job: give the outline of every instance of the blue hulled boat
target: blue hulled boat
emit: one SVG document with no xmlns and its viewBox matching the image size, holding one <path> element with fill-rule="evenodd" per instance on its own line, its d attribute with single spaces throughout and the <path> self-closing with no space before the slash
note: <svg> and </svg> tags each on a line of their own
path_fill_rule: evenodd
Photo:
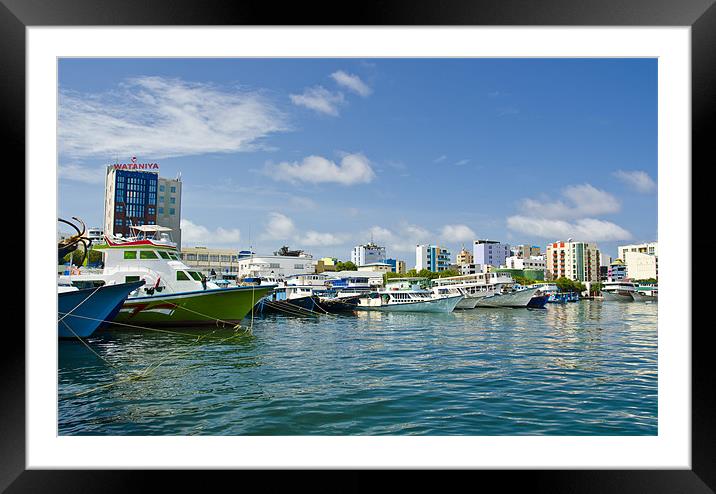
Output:
<svg viewBox="0 0 716 494">
<path fill-rule="evenodd" d="M 143 285 L 145 281 L 141 280 L 135 282 L 116 284 L 80 289 L 67 285 L 58 285 L 58 338 L 90 337 L 97 328 L 113 319 L 117 314 L 130 293 Z"/>
</svg>

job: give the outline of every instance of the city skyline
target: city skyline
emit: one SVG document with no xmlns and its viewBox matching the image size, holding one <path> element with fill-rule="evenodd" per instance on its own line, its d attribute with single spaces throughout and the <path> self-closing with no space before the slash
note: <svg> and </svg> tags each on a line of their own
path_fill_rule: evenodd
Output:
<svg viewBox="0 0 716 494">
<path fill-rule="evenodd" d="M 386 247 L 387 257 L 413 261 L 417 244 L 444 245 L 454 254 L 477 238 L 544 246 L 556 240 L 594 241 L 609 256 L 616 257 L 617 245 L 657 240 L 657 105 L 656 101 L 657 67 L 655 59 L 61 59 L 59 65 L 59 216 L 81 216 L 90 227 L 102 224 L 105 166 L 135 156 L 141 162 L 159 162 L 161 176 L 171 178 L 182 172 L 182 244 L 245 248 L 268 254 L 283 245 L 308 251 L 318 258 L 328 256 L 349 259 L 352 247 L 372 240 Z"/>
</svg>

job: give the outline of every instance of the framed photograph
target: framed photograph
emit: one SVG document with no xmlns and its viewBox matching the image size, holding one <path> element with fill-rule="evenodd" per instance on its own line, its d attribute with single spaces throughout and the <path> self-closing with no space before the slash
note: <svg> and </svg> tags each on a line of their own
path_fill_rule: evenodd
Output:
<svg viewBox="0 0 716 494">
<path fill-rule="evenodd" d="M 6 141 L 26 156 L 25 334 L 12 333 L 3 365 L 0 486 L 12 493 L 53 487 L 69 493 L 101 483 L 111 490 L 126 490 L 140 470 L 209 469 L 434 469 L 521 470 L 529 483 L 550 491 L 628 490 L 714 492 L 713 388 L 703 332 L 692 332 L 691 245 L 691 163 L 706 156 L 706 124 L 714 105 L 716 8 L 708 0 L 657 8 L 635 2 L 521 5 L 462 2 L 449 6 L 385 4 L 341 20 L 292 7 L 278 13 L 248 5 L 140 4 L 4 1 L 0 13 Z"/>
</svg>

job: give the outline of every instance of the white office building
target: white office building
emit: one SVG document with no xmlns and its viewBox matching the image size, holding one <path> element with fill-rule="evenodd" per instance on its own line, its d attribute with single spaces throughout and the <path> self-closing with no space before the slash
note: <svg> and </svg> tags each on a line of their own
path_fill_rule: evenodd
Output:
<svg viewBox="0 0 716 494">
<path fill-rule="evenodd" d="M 499 267 L 505 264 L 506 258 L 510 256 L 510 244 L 503 244 L 498 241 L 484 240 L 475 240 L 473 243 L 473 262 L 476 264 L 484 264 L 491 265 L 495 267 Z"/>
<path fill-rule="evenodd" d="M 516 255 L 507 257 L 505 260 L 504 266 L 509 269 L 522 269 L 541 270 L 545 270 L 546 266 L 545 256 L 530 256 L 526 258 L 521 258 Z"/>
<path fill-rule="evenodd" d="M 374 263 L 384 263 L 386 260 L 386 249 L 371 242 L 368 244 L 355 246 L 351 253 L 351 261 L 357 266 L 363 266 Z"/>
</svg>

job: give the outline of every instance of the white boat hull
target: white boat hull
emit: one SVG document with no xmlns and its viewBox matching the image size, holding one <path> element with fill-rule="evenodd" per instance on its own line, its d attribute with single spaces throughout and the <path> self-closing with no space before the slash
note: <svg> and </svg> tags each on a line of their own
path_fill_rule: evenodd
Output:
<svg viewBox="0 0 716 494">
<path fill-rule="evenodd" d="M 444 313 L 452 312 L 464 297 L 460 295 L 446 297 L 417 301 L 373 305 L 365 305 L 361 302 L 356 308 L 359 310 L 366 310 L 388 312 L 421 312 Z"/>
<path fill-rule="evenodd" d="M 478 301 L 478 298 L 470 297 L 465 297 L 457 304 L 456 309 L 474 309 Z"/>
<path fill-rule="evenodd" d="M 654 303 L 658 302 L 658 296 L 654 295 L 647 295 L 640 292 L 635 292 L 631 294 L 633 301 L 641 303 Z"/>
<path fill-rule="evenodd" d="M 539 288 L 533 288 L 505 294 L 498 293 L 477 299 L 476 307 L 527 307 L 527 306 L 532 298 L 539 290 Z"/>
<path fill-rule="evenodd" d="M 631 302 L 635 301 L 630 292 L 618 292 L 602 291 L 603 300 L 608 301 Z"/>
</svg>

